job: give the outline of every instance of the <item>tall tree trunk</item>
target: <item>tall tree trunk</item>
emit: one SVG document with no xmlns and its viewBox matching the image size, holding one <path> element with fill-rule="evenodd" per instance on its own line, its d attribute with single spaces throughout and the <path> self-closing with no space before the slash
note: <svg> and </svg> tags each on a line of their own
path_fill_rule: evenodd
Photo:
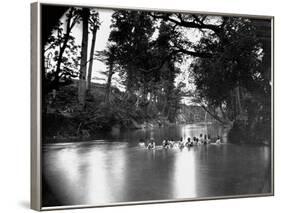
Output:
<svg viewBox="0 0 281 213">
<path fill-rule="evenodd" d="M 55 78 L 54 78 L 52 87 L 53 89 L 57 89 L 57 85 L 59 82 L 59 74 L 61 70 L 62 57 L 64 52 L 65 51 L 68 39 L 66 37 L 64 41 L 64 42 L 61 48 L 60 49 L 60 50 L 57 62 L 55 74 Z"/>
<path fill-rule="evenodd" d="M 173 84 L 174 78 L 172 72 L 172 71 L 168 66 L 168 64 L 166 64 L 168 73 L 168 84 L 165 90 L 166 90 L 166 99 L 164 113 L 165 116 L 169 116 L 171 105 L 172 92 L 174 88 L 174 82 Z"/>
<path fill-rule="evenodd" d="M 113 64 L 111 61 L 109 68 L 109 70 L 107 82 L 105 96 L 105 103 L 107 103 L 108 105 L 109 101 L 111 88 L 111 83 L 113 72 Z"/>
<path fill-rule="evenodd" d="M 128 99 L 129 98 L 132 96 L 133 92 L 133 67 L 134 66 L 130 65 L 128 67 L 126 83 L 126 91 L 128 95 Z"/>
<path fill-rule="evenodd" d="M 162 115 L 166 116 L 164 115 L 167 115 L 165 113 L 167 106 L 167 101 L 168 103 L 167 97 L 165 94 L 164 98 L 164 102 L 162 106 L 163 106 L 161 111 Z"/>
<path fill-rule="evenodd" d="M 87 86 L 87 91 L 89 92 L 91 88 L 91 82 L 93 66 L 94 54 L 95 49 L 96 35 L 97 31 L 97 27 L 94 27 L 93 31 L 92 29 L 92 41 L 90 53 L 90 60 L 88 70 L 87 79 L 87 83 L 86 88 Z"/>
<path fill-rule="evenodd" d="M 72 17 L 70 13 L 69 19 L 68 17 L 66 27 L 66 32 L 64 38 L 64 40 L 62 44 L 59 49 L 59 53 L 57 61 L 56 69 L 55 74 L 55 78 L 52 85 L 50 89 L 57 89 L 57 88 L 59 81 L 59 74 L 61 70 L 61 66 L 63 54 L 67 46 L 67 44 L 69 40 L 71 29 L 73 28 L 73 24 L 71 24 Z"/>
<path fill-rule="evenodd" d="M 240 93 L 240 88 L 239 83 L 235 89 L 236 101 L 237 108 L 237 112 L 236 116 L 241 114 L 242 112 L 241 98 Z"/>
<path fill-rule="evenodd" d="M 80 73 L 79 78 L 78 95 L 78 99 L 81 109 L 83 109 L 85 105 L 86 91 L 86 74 L 87 62 L 88 42 L 88 25 L 89 13 L 89 9 L 87 8 L 83 8 L 82 11 L 83 30 L 82 35 L 82 47 L 81 54 Z"/>
</svg>

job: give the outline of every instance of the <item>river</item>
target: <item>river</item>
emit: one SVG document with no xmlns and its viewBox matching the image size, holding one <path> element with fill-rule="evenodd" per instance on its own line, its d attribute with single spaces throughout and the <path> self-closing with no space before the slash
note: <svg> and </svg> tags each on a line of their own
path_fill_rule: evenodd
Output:
<svg viewBox="0 0 281 213">
<path fill-rule="evenodd" d="M 96 140 L 85 142 L 44 144 L 42 149 L 43 155 L 42 167 L 43 181 L 43 206 L 80 205 L 97 205 L 112 204 L 120 202 L 180 199 L 189 199 L 222 196 L 245 195 L 264 193 L 271 193 L 271 148 L 263 145 L 240 145 L 227 142 L 226 133 L 222 127 L 212 124 L 191 124 L 185 125 L 129 131 L 116 131 L 109 134 L 100 135 Z M 182 138 L 197 136 L 201 134 L 210 134 L 212 138 L 221 135 L 224 143 L 220 145 L 204 145 L 181 149 L 176 148 L 165 150 L 161 149 L 149 150 L 139 146 L 138 141 L 153 137 L 157 145 L 161 144 L 164 138 L 178 140 Z"/>
</svg>

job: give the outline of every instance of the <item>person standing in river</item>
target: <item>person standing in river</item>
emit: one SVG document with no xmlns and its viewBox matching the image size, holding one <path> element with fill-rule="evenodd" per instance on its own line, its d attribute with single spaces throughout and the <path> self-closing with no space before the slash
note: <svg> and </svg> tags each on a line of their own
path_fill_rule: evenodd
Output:
<svg viewBox="0 0 281 213">
<path fill-rule="evenodd" d="M 221 144 L 221 140 L 220 136 L 217 136 L 216 144 Z"/>
<path fill-rule="evenodd" d="M 199 139 L 199 144 L 204 144 L 203 136 L 204 135 L 200 134 Z"/>
</svg>

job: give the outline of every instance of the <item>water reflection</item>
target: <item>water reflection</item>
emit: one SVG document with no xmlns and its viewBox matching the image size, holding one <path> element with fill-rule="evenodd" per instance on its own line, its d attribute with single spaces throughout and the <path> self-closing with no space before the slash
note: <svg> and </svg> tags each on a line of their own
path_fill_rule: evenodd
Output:
<svg viewBox="0 0 281 213">
<path fill-rule="evenodd" d="M 187 125 L 180 128 L 157 129 L 153 132 L 152 130 L 121 133 L 116 136 L 118 138 L 91 142 L 51 144 L 43 146 L 43 178 L 46 184 L 43 188 L 43 206 L 90 204 L 94 205 L 120 202 L 171 199 L 231 195 L 252 194 L 270 191 L 270 148 L 262 146 L 252 146 L 227 144 L 219 145 L 198 146 L 184 149 L 156 150 L 147 150 L 138 146 L 137 142 L 141 137 L 153 135 L 159 143 L 165 137 L 192 137 L 201 133 L 219 134 L 222 129 L 217 129 L 213 126 L 195 125 Z M 54 194 L 57 199 L 52 199 Z"/>
<path fill-rule="evenodd" d="M 197 195 L 196 190 L 196 185 L 193 183 L 196 183 L 196 178 L 194 164 L 195 166 L 195 155 L 194 157 L 195 152 L 194 151 L 190 151 L 191 147 L 190 149 L 186 149 L 182 150 L 182 153 L 177 153 L 176 161 L 174 166 L 175 166 L 173 174 L 174 175 L 173 180 L 173 198 L 191 198 L 196 196 Z"/>
</svg>

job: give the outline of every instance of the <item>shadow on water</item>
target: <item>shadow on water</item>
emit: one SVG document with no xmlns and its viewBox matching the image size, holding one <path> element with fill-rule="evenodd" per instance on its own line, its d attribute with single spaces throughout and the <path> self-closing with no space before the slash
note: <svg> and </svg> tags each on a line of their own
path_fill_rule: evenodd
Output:
<svg viewBox="0 0 281 213">
<path fill-rule="evenodd" d="M 166 138 L 172 138 L 176 139 L 197 136 L 201 134 L 219 135 L 224 138 L 224 130 L 220 127 L 213 125 L 187 125 L 162 128 L 121 132 L 117 135 L 104 136 L 104 139 L 94 142 L 47 144 L 43 146 L 43 177 L 45 188 L 43 185 L 43 206 L 66 205 L 81 205 L 89 204 L 94 205 L 120 202 L 175 199 L 184 198 L 193 198 L 213 196 L 242 195 L 270 192 L 269 181 L 270 177 L 270 148 L 265 146 L 258 146 L 238 145 L 225 143 L 221 145 L 204 145 L 181 149 L 176 148 L 167 150 L 163 149 L 149 150 L 137 145 L 140 139 L 153 137 L 158 145 Z"/>
</svg>

